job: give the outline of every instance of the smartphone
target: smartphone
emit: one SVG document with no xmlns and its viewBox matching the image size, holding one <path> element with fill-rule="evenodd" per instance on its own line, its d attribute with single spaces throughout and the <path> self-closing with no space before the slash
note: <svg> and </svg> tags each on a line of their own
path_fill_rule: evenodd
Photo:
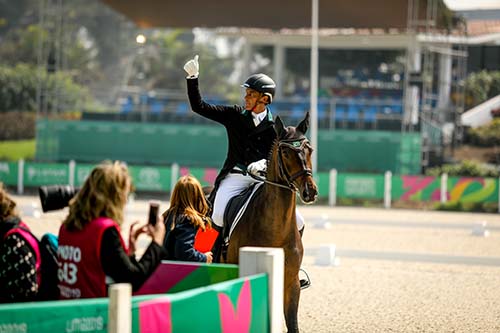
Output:
<svg viewBox="0 0 500 333">
<path fill-rule="evenodd" d="M 149 207 L 149 214 L 148 223 L 154 226 L 155 224 L 156 226 L 158 216 L 159 208 L 159 203 L 157 202 L 150 202 Z"/>
</svg>

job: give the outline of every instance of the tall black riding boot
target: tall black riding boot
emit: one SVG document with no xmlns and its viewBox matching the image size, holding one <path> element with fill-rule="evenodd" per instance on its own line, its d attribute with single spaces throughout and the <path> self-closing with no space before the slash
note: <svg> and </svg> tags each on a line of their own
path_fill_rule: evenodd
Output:
<svg viewBox="0 0 500 333">
<path fill-rule="evenodd" d="M 299 269 L 305 274 L 306 278 L 304 279 L 300 279 L 300 287 L 301 289 L 305 289 L 311 286 L 311 282 L 309 277 L 307 273 L 304 269 Z M 304 225 L 303 228 L 299 230 L 299 233 L 301 237 L 302 238 L 305 227 Z"/>
</svg>

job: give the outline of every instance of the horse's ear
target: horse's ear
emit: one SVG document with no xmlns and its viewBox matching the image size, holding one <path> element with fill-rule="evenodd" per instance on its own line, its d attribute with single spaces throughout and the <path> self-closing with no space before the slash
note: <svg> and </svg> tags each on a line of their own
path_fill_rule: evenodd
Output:
<svg viewBox="0 0 500 333">
<path fill-rule="evenodd" d="M 301 121 L 297 127 L 297 131 L 298 129 L 302 134 L 306 134 L 307 131 L 309 127 L 309 121 L 310 115 L 309 117 L 309 112 L 307 112 L 304 119 Z"/>
<path fill-rule="evenodd" d="M 275 125 L 274 127 L 278 138 L 279 138 L 283 137 L 286 131 L 284 127 L 284 125 L 280 117 L 278 115 L 275 120 Z"/>
</svg>

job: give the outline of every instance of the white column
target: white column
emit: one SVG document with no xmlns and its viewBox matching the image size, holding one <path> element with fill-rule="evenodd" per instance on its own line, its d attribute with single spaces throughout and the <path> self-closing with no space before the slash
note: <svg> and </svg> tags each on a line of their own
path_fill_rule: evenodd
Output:
<svg viewBox="0 0 500 333">
<path fill-rule="evenodd" d="M 75 181 L 75 170 L 76 164 L 74 160 L 72 160 L 69 162 L 68 181 L 69 185 L 72 187 L 74 187 Z"/>
<path fill-rule="evenodd" d="M 247 39 L 246 40 L 243 47 L 243 61 L 241 74 L 242 76 L 240 80 L 242 84 L 250 74 L 250 66 L 251 60 L 252 46 L 251 42 Z"/>
<path fill-rule="evenodd" d="M 132 290 L 131 284 L 121 283 L 111 285 L 109 289 L 109 293 L 108 322 L 108 333 L 130 333 L 132 330 L 131 312 L 132 308 L 131 304 Z"/>
<path fill-rule="evenodd" d="M 392 173 L 391 171 L 387 171 L 385 172 L 384 181 L 384 206 L 386 209 L 391 208 L 391 204 L 392 196 L 391 198 L 392 182 Z"/>
<path fill-rule="evenodd" d="M 448 177 L 447 173 L 443 173 L 441 176 L 440 197 L 440 202 L 444 204 L 445 203 L 447 202 L 447 185 Z"/>
<path fill-rule="evenodd" d="M 173 163 L 171 167 L 171 178 L 170 195 L 171 195 L 179 177 L 179 173 L 180 169 L 178 164 L 177 163 Z"/>
<path fill-rule="evenodd" d="M 245 247 L 241 247 L 239 255 L 239 277 L 249 276 L 261 273 L 268 273 L 269 302 L 270 333 L 281 333 L 283 328 L 284 271 L 284 253 L 282 248 Z"/>
<path fill-rule="evenodd" d="M 285 50 L 284 46 L 277 43 L 274 47 L 274 69 L 273 78 L 277 85 L 275 95 L 275 99 L 281 99 L 283 96 L 283 92 L 284 80 L 283 75 L 285 64 Z"/>
<path fill-rule="evenodd" d="M 337 178 L 337 170 L 335 169 L 331 169 L 329 173 L 329 197 L 328 195 L 329 202 L 329 206 L 335 206 L 336 204 Z"/>
<path fill-rule="evenodd" d="M 18 162 L 18 176 L 17 187 L 17 191 L 19 195 L 23 194 L 24 186 L 24 159 L 20 159 Z"/>
<path fill-rule="evenodd" d="M 311 27 L 311 58 L 310 91 L 310 108 L 311 144 L 314 151 L 311 158 L 313 173 L 315 175 L 317 170 L 318 140 L 318 121 L 317 117 L 318 91 L 318 47 L 319 42 L 318 38 L 319 4 L 319 0 L 312 0 Z"/>
<path fill-rule="evenodd" d="M 405 104 L 404 117 L 405 123 L 410 124 L 418 124 L 419 120 L 419 88 L 415 86 L 407 86 L 407 92 L 405 96 Z M 408 68 L 407 75 L 413 72 L 421 74 L 421 49 L 419 45 L 416 44 L 419 43 L 415 40 L 416 36 L 410 36 L 409 45 L 407 49 L 407 58 L 408 56 L 407 64 Z"/>
<path fill-rule="evenodd" d="M 441 53 L 439 56 L 439 78 L 438 83 L 439 81 L 438 94 L 438 107 L 441 108 L 447 107 L 449 105 L 451 86 L 452 64 L 452 58 L 451 53 Z M 449 47 L 445 48 L 451 51 Z"/>
</svg>

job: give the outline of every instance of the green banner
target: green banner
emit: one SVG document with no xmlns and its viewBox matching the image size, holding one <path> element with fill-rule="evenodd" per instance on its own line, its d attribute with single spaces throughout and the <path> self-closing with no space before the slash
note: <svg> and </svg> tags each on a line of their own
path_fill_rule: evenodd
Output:
<svg viewBox="0 0 500 333">
<path fill-rule="evenodd" d="M 68 164 L 59 164 L 37 163 L 25 163 L 24 172 L 24 186 L 39 186 L 44 185 L 65 184 L 69 184 L 69 169 Z"/>
<path fill-rule="evenodd" d="M 70 332 L 107 332 L 108 320 L 108 304 L 109 300 L 106 298 L 92 299 L 61 301 L 42 302 L 7 304 L 0 306 L 0 332 L 34 332 L 41 333 Z"/>
<path fill-rule="evenodd" d="M 384 175 L 369 175 L 351 174 L 345 173 L 347 174 L 338 174 L 337 181 L 337 196 L 340 198 L 349 198 L 372 199 L 384 199 Z"/>
<path fill-rule="evenodd" d="M 170 190 L 171 174 L 171 168 L 165 167 L 155 167 L 133 166 L 128 166 L 130 175 L 132 177 L 135 188 L 139 190 L 160 191 L 166 192 Z"/>
<path fill-rule="evenodd" d="M 16 162 L 0 162 L 0 182 L 2 182 L 6 185 L 17 185 L 18 179 L 18 163 Z"/>
<path fill-rule="evenodd" d="M 80 187 L 81 187 L 93 169 L 96 165 L 90 164 L 76 164 L 75 169 L 75 175 L 74 182 L 75 186 Z"/>
</svg>

